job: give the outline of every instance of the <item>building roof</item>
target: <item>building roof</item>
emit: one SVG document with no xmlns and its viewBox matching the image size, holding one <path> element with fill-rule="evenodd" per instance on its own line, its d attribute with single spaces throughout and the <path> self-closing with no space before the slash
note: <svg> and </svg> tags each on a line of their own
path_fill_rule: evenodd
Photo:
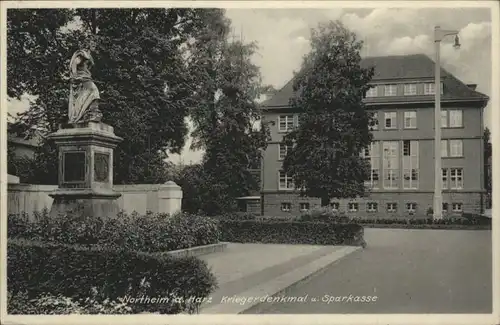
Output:
<svg viewBox="0 0 500 325">
<path fill-rule="evenodd" d="M 7 138 L 8 142 L 19 145 L 35 148 L 40 146 L 41 142 L 41 138 L 38 133 L 29 138 L 30 137 L 22 137 L 11 130 L 13 124 L 9 122 L 7 122 Z"/>
<path fill-rule="evenodd" d="M 432 81 L 434 77 L 434 61 L 424 54 L 416 54 L 412 55 L 391 56 L 377 57 L 370 57 L 362 59 L 361 66 L 365 68 L 374 67 L 374 75 L 372 79 L 372 83 L 382 83 L 383 81 L 426 80 Z M 488 96 L 476 91 L 459 80 L 451 74 L 442 68 L 441 73 L 443 80 L 444 93 L 442 96 L 442 101 L 465 100 L 488 101 Z M 289 99 L 294 95 L 293 86 L 293 78 L 272 97 L 261 104 L 265 109 L 269 109 L 289 106 Z M 434 96 L 407 96 L 393 96 L 389 97 L 372 97 L 364 99 L 367 104 L 373 103 L 402 102 L 416 102 L 434 101 Z"/>
</svg>

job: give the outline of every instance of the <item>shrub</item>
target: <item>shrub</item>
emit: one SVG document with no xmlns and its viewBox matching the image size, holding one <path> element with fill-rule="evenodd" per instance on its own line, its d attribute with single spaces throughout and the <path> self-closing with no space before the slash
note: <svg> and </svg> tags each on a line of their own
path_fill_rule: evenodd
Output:
<svg viewBox="0 0 500 325">
<path fill-rule="evenodd" d="M 298 222 L 274 221 L 263 222 L 249 220 L 251 221 L 221 221 L 221 227 L 223 240 L 230 242 L 251 243 L 297 244 L 336 245 L 346 244 L 349 245 L 358 245 L 362 244 L 363 236 L 363 226 L 352 224 L 341 224 L 314 222 Z"/>
<path fill-rule="evenodd" d="M 301 221 L 301 216 L 295 216 L 292 215 L 288 216 L 259 216 L 254 219 L 263 222 L 269 222 L 284 221 L 288 222 L 295 221 Z"/>
<path fill-rule="evenodd" d="M 462 218 L 467 219 L 471 224 L 478 225 L 491 225 L 492 219 L 482 215 L 479 215 L 467 213 L 463 213 L 462 216 Z"/>
<path fill-rule="evenodd" d="M 349 219 L 348 223 L 351 223 L 365 225 L 412 225 L 491 225 L 491 220 L 490 218 L 474 215 L 468 217 L 465 213 L 463 216 L 451 216 L 445 217 L 441 219 L 436 220 L 431 217 L 423 218 L 410 218 L 406 217 L 384 218 L 366 218 L 354 217 Z"/>
<path fill-rule="evenodd" d="M 194 257 L 172 257 L 164 255 L 154 255 L 123 250 L 100 249 L 96 247 L 89 248 L 49 243 L 45 243 L 14 239 L 8 239 L 7 266 L 8 288 L 14 295 L 9 302 L 9 309 L 23 313 L 41 309 L 40 303 L 51 306 L 63 299 L 62 312 L 69 312 L 81 305 L 88 312 L 93 311 L 100 312 L 119 307 L 119 302 L 126 297 L 138 298 L 142 296 L 151 297 L 164 297 L 169 300 L 162 303 L 134 304 L 129 305 L 131 314 L 145 311 L 172 314 L 183 312 L 194 313 L 202 303 L 192 298 L 206 298 L 216 287 L 216 279 L 205 262 Z M 35 304 L 25 304 L 27 310 L 23 309 L 22 302 L 38 299 Z M 43 295 L 49 295 L 47 299 L 43 300 Z"/>
<path fill-rule="evenodd" d="M 49 314 L 53 315 L 76 314 L 127 314 L 132 312 L 132 308 L 125 302 L 110 301 L 106 300 L 102 302 L 98 302 L 91 298 L 84 301 L 76 301 L 68 297 L 60 295 L 43 294 L 34 299 L 29 299 L 27 292 L 14 292 L 8 291 L 8 310 L 10 314 Z"/>
<path fill-rule="evenodd" d="M 300 221 L 308 222 L 312 222 L 316 221 L 321 222 L 347 222 L 348 220 L 344 213 L 334 212 L 331 208 L 327 207 L 316 207 L 303 213 L 300 217 Z"/>
<path fill-rule="evenodd" d="M 99 245 L 111 248 L 122 248 L 130 250 L 149 252 L 156 252 L 183 249 L 201 245 L 214 244 L 219 241 L 220 234 L 217 221 L 207 217 L 181 213 L 171 216 L 164 214 L 158 214 L 148 213 L 144 215 L 133 214 L 129 215 L 121 213 L 115 218 L 102 219 L 94 217 L 78 217 L 71 215 L 63 215 L 53 218 L 49 218 L 49 214 L 46 210 L 41 213 L 34 213 L 32 222 L 26 214 L 8 216 L 8 238 L 22 238 L 66 244 Z"/>
<path fill-rule="evenodd" d="M 258 214 L 246 212 L 235 212 L 237 213 L 224 214 L 219 217 L 218 218 L 218 219 L 223 220 L 256 220 Z"/>
</svg>

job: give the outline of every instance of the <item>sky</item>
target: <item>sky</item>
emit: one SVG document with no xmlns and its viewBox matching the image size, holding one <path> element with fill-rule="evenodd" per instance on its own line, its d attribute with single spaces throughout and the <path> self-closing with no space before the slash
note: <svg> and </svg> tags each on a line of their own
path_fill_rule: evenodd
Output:
<svg viewBox="0 0 500 325">
<path fill-rule="evenodd" d="M 226 11 L 227 17 L 231 19 L 235 34 L 246 42 L 256 42 L 259 48 L 253 60 L 261 69 L 264 84 L 270 84 L 279 89 L 292 78 L 293 72 L 299 69 L 303 55 L 309 51 L 310 47 L 309 43 L 310 29 L 325 21 L 339 19 L 366 43 L 361 56 L 401 55 L 405 54 L 424 53 L 434 58 L 434 47 L 432 34 L 435 25 L 439 25 L 444 29 L 458 30 L 461 46 L 458 50 L 453 48 L 453 36 L 444 41 L 441 47 L 441 62 L 443 67 L 465 83 L 477 84 L 477 90 L 491 96 L 491 14 L 489 8 L 392 8 L 357 9 L 335 8 L 327 9 L 301 8 L 297 9 L 291 8 L 253 9 L 231 8 Z M 188 150 L 192 140 L 188 139 L 182 154 L 169 157 L 172 162 L 195 163 L 201 159 L 202 153 Z M 26 107 L 25 102 L 9 102 L 9 113 L 14 113 Z M 491 104 L 485 109 L 485 126 L 491 127 Z"/>
</svg>

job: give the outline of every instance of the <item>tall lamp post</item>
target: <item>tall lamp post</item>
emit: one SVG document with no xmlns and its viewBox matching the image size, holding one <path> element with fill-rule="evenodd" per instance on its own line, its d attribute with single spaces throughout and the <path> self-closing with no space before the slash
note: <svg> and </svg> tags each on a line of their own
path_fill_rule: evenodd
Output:
<svg viewBox="0 0 500 325">
<path fill-rule="evenodd" d="M 435 84 L 434 88 L 435 96 L 435 120 L 434 124 L 435 128 L 435 136 L 434 140 L 435 144 L 435 184 L 433 206 L 434 219 L 442 219 L 442 168 L 441 145 L 441 80 L 440 47 L 441 41 L 447 36 L 455 36 L 455 40 L 454 47 L 459 49 L 460 45 L 458 35 L 458 31 L 454 30 L 444 30 L 439 27 L 441 26 L 435 26 L 434 32 L 435 54 Z"/>
</svg>

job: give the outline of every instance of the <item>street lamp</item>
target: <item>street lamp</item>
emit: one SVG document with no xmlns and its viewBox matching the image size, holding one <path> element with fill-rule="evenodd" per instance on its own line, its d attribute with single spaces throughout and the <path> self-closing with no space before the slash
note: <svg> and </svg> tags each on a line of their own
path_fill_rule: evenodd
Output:
<svg viewBox="0 0 500 325">
<path fill-rule="evenodd" d="M 441 145 L 441 92 L 441 78 L 440 74 L 441 70 L 440 59 L 440 43 L 444 37 L 455 35 L 455 40 L 454 47 L 458 49 L 460 46 L 458 35 L 458 31 L 454 30 L 444 30 L 439 27 L 441 26 L 435 26 L 434 32 L 435 54 L 435 84 L 434 88 L 435 96 L 435 140 L 434 138 L 435 146 L 435 185 L 433 205 L 434 219 L 442 219 L 442 168 Z"/>
</svg>

